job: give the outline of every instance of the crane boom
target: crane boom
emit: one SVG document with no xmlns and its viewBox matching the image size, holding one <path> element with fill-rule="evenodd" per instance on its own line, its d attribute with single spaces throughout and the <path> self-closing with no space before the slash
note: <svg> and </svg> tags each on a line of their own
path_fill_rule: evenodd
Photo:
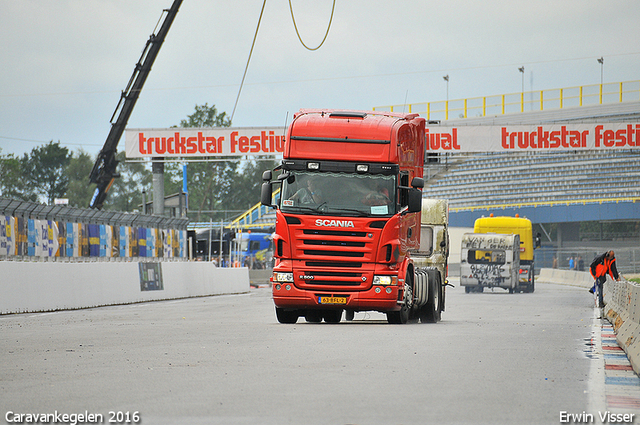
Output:
<svg viewBox="0 0 640 425">
<path fill-rule="evenodd" d="M 120 177 L 116 170 L 118 162 L 116 158 L 117 146 L 128 122 L 130 116 L 152 66 L 165 38 L 183 0 L 174 0 L 170 9 L 164 9 L 160 20 L 164 19 L 158 31 L 151 34 L 136 65 L 126 88 L 123 92 L 110 121 L 112 125 L 104 145 L 99 154 L 90 175 L 90 182 L 98 184 L 88 207 L 101 209 L 111 186 L 115 178 Z"/>
</svg>

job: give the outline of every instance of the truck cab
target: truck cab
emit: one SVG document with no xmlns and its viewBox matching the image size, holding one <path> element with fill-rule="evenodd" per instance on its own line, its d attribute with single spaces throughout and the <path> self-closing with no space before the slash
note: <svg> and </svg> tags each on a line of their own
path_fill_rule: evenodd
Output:
<svg viewBox="0 0 640 425">
<path fill-rule="evenodd" d="M 505 216 L 495 216 L 492 214 L 487 217 L 481 217 L 476 220 L 474 224 L 474 234 L 479 234 L 492 233 L 504 235 L 517 235 L 519 239 L 519 250 L 518 284 L 511 289 L 512 292 L 534 292 L 535 288 L 534 263 L 534 241 L 531 221 L 524 217 L 520 217 L 517 213 L 515 217 Z"/>
<path fill-rule="evenodd" d="M 483 292 L 484 288 L 500 287 L 506 289 L 511 293 L 518 289 L 519 285 L 520 255 L 520 240 L 518 234 L 476 233 L 465 233 L 462 238 L 461 247 L 460 272 L 460 284 L 465 287 L 465 292 Z"/>
<path fill-rule="evenodd" d="M 275 181 L 271 170 L 264 172 L 261 202 L 276 209 L 276 228 L 274 236 L 274 272 L 271 280 L 277 319 L 282 323 L 295 323 L 301 315 L 309 322 L 340 322 L 343 311 L 347 310 L 347 318 L 353 317 L 353 312 L 369 310 L 385 312 L 390 323 L 406 323 L 414 306 L 415 282 L 413 254 L 420 251 L 425 121 L 417 115 L 361 111 L 301 110 L 288 128 L 282 164 L 274 170 L 280 172 Z M 279 202 L 273 203 L 272 196 L 274 184 L 281 185 Z"/>
</svg>

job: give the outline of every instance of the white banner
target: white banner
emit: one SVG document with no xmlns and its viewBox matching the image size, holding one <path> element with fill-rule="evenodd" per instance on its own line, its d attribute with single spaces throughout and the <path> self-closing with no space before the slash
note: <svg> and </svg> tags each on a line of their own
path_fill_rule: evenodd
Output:
<svg viewBox="0 0 640 425">
<path fill-rule="evenodd" d="M 178 128 L 156 129 L 127 129 L 125 133 L 126 158 L 179 157 L 216 157 L 258 155 L 278 155 L 284 151 L 285 127 L 246 128 L 218 127 L 216 128 Z"/>
<path fill-rule="evenodd" d="M 547 151 L 609 149 L 640 149 L 640 123 L 611 123 L 601 124 L 594 123 L 590 124 L 518 125 L 494 126 L 466 126 L 450 127 L 428 126 L 426 132 L 426 151 L 446 153 L 459 152 L 505 152 L 528 151 Z"/>
</svg>

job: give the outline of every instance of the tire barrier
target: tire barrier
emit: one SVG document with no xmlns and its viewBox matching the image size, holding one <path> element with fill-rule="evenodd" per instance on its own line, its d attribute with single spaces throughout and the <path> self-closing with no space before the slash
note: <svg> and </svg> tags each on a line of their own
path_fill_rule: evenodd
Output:
<svg viewBox="0 0 640 425">
<path fill-rule="evenodd" d="M 615 281 L 609 278 L 605 284 L 605 306 L 604 311 L 608 319 L 613 325 L 617 341 L 620 346 L 625 351 L 630 362 L 635 372 L 640 374 L 640 285 L 625 280 Z"/>
</svg>

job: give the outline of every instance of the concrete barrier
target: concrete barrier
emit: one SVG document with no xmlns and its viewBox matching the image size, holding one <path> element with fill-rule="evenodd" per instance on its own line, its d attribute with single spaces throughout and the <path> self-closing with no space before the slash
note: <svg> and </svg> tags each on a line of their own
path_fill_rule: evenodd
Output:
<svg viewBox="0 0 640 425">
<path fill-rule="evenodd" d="M 608 320 L 613 324 L 618 344 L 623 348 L 635 372 L 640 374 L 640 285 L 622 278 L 619 282 L 608 277 L 604 289 L 604 296 L 605 304 L 604 312 Z M 538 282 L 562 284 L 589 288 L 593 285 L 594 281 L 589 272 L 583 272 L 555 269 L 541 269 L 540 275 L 536 278 Z"/>
<path fill-rule="evenodd" d="M 546 268 L 542 268 L 539 275 L 535 277 L 537 282 L 561 284 L 589 288 L 593 286 L 594 280 L 589 272 Z"/>
<path fill-rule="evenodd" d="M 606 284 L 604 293 L 606 305 L 604 309 L 606 315 L 609 321 L 613 324 L 616 337 L 618 343 L 626 353 L 633 368 L 636 373 L 640 374 L 640 285 L 624 280 L 618 281 L 608 280 Z"/>
<path fill-rule="evenodd" d="M 150 264 L 133 262 L 95 262 L 77 263 L 55 262 L 28 262 L 0 261 L 0 314 L 53 311 L 68 309 L 74 309 L 149 301 L 246 292 L 250 290 L 248 268 L 218 268 L 207 262 L 160 262 L 157 269 L 162 277 L 162 287 L 147 290 L 144 286 L 139 264 Z"/>
</svg>

